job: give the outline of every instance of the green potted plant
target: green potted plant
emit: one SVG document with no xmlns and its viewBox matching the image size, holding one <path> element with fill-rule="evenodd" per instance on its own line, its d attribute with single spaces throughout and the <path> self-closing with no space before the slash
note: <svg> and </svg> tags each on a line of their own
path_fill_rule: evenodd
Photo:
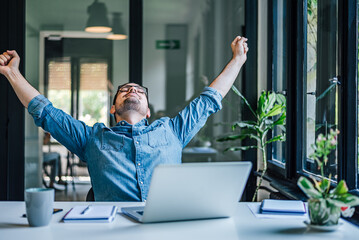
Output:
<svg viewBox="0 0 359 240">
<path fill-rule="evenodd" d="M 240 131 L 218 139 L 216 140 L 221 142 L 226 141 L 244 140 L 243 139 L 247 138 L 256 140 L 256 144 L 249 146 L 236 146 L 225 149 L 225 151 L 242 151 L 255 148 L 260 150 L 262 153 L 263 168 L 260 176 L 259 183 L 256 188 L 252 201 L 255 201 L 259 189 L 262 183 L 265 174 L 267 170 L 267 155 L 266 148 L 269 143 L 280 141 L 285 141 L 285 133 L 286 105 L 286 100 L 284 95 L 267 91 L 263 91 L 260 96 L 258 102 L 257 110 L 255 112 L 245 97 L 240 93 L 238 89 L 232 86 L 232 90 L 244 101 L 255 118 L 255 121 L 243 121 L 235 122 L 232 126 L 232 130 L 236 131 L 239 127 Z M 284 132 L 267 140 L 267 134 L 277 126 L 283 129 Z"/>
<path fill-rule="evenodd" d="M 331 152 L 331 151 L 336 149 L 338 130 L 331 129 L 329 134 L 325 136 L 321 133 L 317 138 L 315 144 L 311 144 L 314 151 L 315 152 L 309 156 L 314 159 L 318 166 L 321 172 L 321 180 L 319 181 L 313 177 L 311 177 L 314 184 L 308 179 L 302 176 L 298 180 L 297 184 L 305 194 L 309 197 L 308 204 L 310 223 L 313 226 L 326 226 L 328 227 L 337 225 L 341 214 L 346 217 L 350 217 L 354 212 L 353 206 L 359 205 L 359 197 L 353 195 L 349 193 L 345 180 L 341 180 L 334 189 L 330 189 L 331 184 L 330 177 L 325 179 L 324 172 L 324 168 L 328 161 L 328 156 Z"/>
</svg>

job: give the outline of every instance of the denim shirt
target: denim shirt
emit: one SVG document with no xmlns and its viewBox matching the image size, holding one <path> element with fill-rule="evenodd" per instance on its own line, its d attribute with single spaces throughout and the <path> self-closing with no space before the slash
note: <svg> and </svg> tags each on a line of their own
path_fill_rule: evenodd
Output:
<svg viewBox="0 0 359 240">
<path fill-rule="evenodd" d="M 51 102 L 42 95 L 36 97 L 29 102 L 28 111 L 33 117 L 36 125 L 51 133 L 53 137 L 87 164 L 96 201 L 146 201 L 153 169 L 159 164 L 181 164 L 182 150 L 205 123 L 209 116 L 221 109 L 222 96 L 213 88 L 206 87 L 199 97 L 195 99 L 174 118 L 162 117 L 151 124 L 145 119 L 134 125 L 121 121 L 111 128 L 107 127 L 102 123 L 97 123 L 92 127 L 87 126 L 84 122 L 77 120 L 53 106 Z"/>
</svg>

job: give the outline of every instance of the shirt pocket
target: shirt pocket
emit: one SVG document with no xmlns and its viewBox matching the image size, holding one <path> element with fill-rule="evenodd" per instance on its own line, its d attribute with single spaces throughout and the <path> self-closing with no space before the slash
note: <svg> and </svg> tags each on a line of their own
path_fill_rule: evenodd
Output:
<svg viewBox="0 0 359 240">
<path fill-rule="evenodd" d="M 104 130 L 103 128 L 101 139 L 101 150 L 112 150 L 117 151 L 122 149 L 124 145 L 124 139 L 123 135 L 117 134 L 111 130 L 105 128 Z"/>
<path fill-rule="evenodd" d="M 155 148 L 155 147 L 166 146 L 168 145 L 167 132 L 167 131 L 163 125 L 160 125 L 159 127 L 152 131 L 148 132 L 148 140 L 149 146 Z"/>
</svg>

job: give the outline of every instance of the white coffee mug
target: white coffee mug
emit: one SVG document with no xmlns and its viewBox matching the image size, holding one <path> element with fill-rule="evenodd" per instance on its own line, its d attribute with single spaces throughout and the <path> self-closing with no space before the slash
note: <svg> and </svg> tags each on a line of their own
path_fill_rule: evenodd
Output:
<svg viewBox="0 0 359 240">
<path fill-rule="evenodd" d="M 54 196 L 54 189 L 38 188 L 30 188 L 25 190 L 26 215 L 30 226 L 34 227 L 47 226 L 50 222 L 53 214 Z"/>
</svg>

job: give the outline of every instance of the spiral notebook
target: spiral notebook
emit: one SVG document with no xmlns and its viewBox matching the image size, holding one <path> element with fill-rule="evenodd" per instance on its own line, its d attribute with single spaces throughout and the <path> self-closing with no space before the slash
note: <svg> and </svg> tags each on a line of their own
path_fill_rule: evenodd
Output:
<svg viewBox="0 0 359 240">
<path fill-rule="evenodd" d="M 74 223 L 87 222 L 85 223 L 91 222 L 98 223 L 103 222 L 112 222 L 114 219 L 116 215 L 117 211 L 117 207 L 112 205 L 90 205 L 86 206 L 76 206 L 69 210 L 63 218 L 64 223 L 70 222 Z"/>
</svg>

